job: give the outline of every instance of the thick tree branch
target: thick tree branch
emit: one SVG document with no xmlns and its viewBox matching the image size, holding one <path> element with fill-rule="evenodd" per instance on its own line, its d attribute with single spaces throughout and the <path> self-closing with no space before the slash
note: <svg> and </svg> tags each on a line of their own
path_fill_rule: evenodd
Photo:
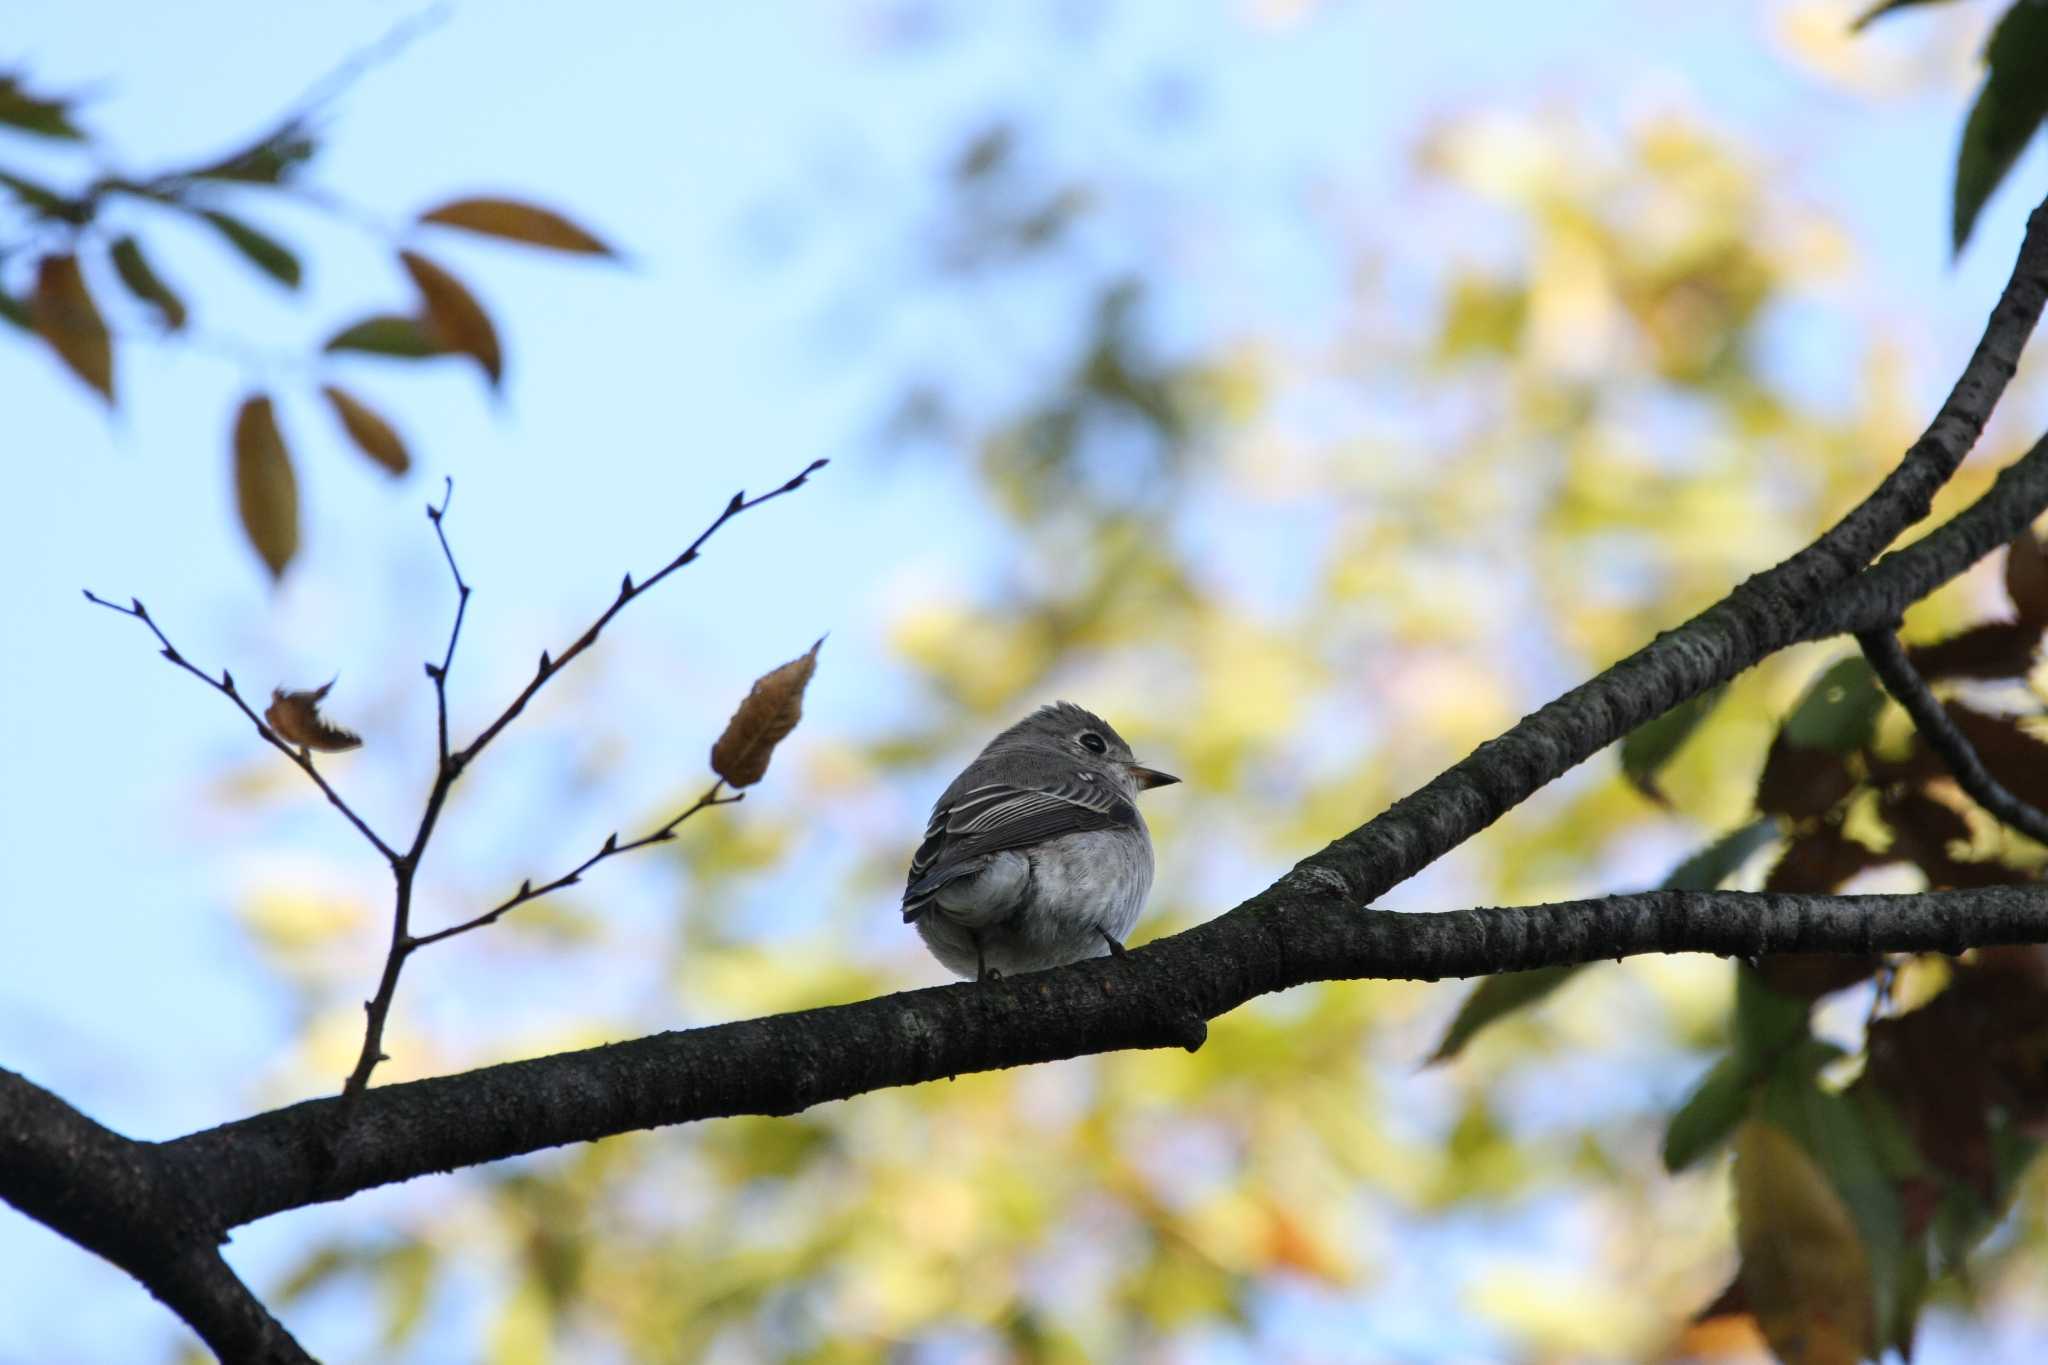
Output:
<svg viewBox="0 0 2048 1365">
<path fill-rule="evenodd" d="M 311 1101 L 164 1143 L 158 1151 L 229 1226 L 415 1176 L 646 1128 L 736 1114 L 787 1114 L 884 1087 L 1122 1049 L 1199 1046 L 1208 1021 L 1261 994 L 1331 979 L 1435 979 L 1681 951 L 1747 956 L 1784 952 L 1960 951 L 1971 946 L 2048 942 L 2048 887 L 2026 886 L 1911 895 L 1857 897 L 1667 891 L 1532 907 L 1425 914 L 1361 913 L 1275 888 L 1219 919 L 1127 954 L 991 983 L 961 983 L 850 1004 L 686 1031 L 373 1090 L 365 1094 L 332 1165 L 327 1140 L 336 1100 Z"/>
<path fill-rule="evenodd" d="M 1939 755 L 1961 787 L 1980 805 L 2005 824 L 2039 842 L 2048 843 L 2048 815 L 2016 796 L 1991 774 L 1967 737 L 1960 731 L 1914 667 L 1891 628 L 1862 632 L 1856 637 L 1874 671 L 1892 697 L 1902 705 L 1929 746 Z"/>
<path fill-rule="evenodd" d="M 1813 614 L 1901 532 L 1925 516 L 1934 495 L 1973 446 L 2014 372 L 2048 295 L 2048 201 L 2031 213 L 2019 257 L 1975 351 L 1926 431 L 1876 489 L 1808 547 L 1739 586 L 1728 597 L 1550 703 L 1304 864 L 1292 889 L 1328 904 L 1366 905 L 1459 845 L 1549 782 L 1646 722 L 1804 637 Z"/>
<path fill-rule="evenodd" d="M 217 1250 L 226 1229 L 216 1213 L 175 1180 L 155 1146 L 116 1135 L 24 1077 L 0 1067 L 0 1196 L 24 1213 L 125 1270 L 186 1322 L 223 1361 L 308 1363 L 312 1360 L 225 1263 Z"/>
<path fill-rule="evenodd" d="M 2048 507 L 2048 435 L 2044 435 L 2019 459 L 1999 473 L 1992 486 L 1971 505 L 1913 543 L 1885 555 L 1819 605 L 1800 634 L 1801 641 L 1894 627 L 1907 609 L 2028 529 Z"/>
</svg>

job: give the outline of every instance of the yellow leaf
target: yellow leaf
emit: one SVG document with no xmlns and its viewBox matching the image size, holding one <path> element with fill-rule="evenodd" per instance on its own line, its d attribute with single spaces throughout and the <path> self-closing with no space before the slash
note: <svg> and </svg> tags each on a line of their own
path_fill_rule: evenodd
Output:
<svg viewBox="0 0 2048 1365">
<path fill-rule="evenodd" d="M 111 404 L 114 398 L 111 339 L 102 317 L 87 288 L 75 257 L 68 254 L 55 254 L 42 259 L 29 309 L 33 328 L 50 344 L 64 364 Z"/>
<path fill-rule="evenodd" d="M 297 482 L 268 396 L 252 395 L 241 404 L 234 423 L 233 449 L 238 510 L 247 536 L 275 579 L 280 576 L 299 546 Z"/>
<path fill-rule="evenodd" d="M 384 418 L 353 395 L 336 385 L 325 385 L 322 390 L 348 435 L 363 452 L 393 475 L 403 475 L 410 468 L 410 458 L 406 445 L 396 431 Z"/>
<path fill-rule="evenodd" d="M 711 751 L 712 770 L 737 789 L 754 784 L 764 776 L 774 749 L 793 729 L 801 717 L 802 697 L 815 669 L 822 637 L 807 653 L 763 675 L 754 684 Z"/>
<path fill-rule="evenodd" d="M 491 197 L 472 197 L 452 201 L 422 214 L 419 220 L 561 251 L 609 256 L 615 254 L 608 245 L 569 219 L 548 209 L 510 199 Z"/>
<path fill-rule="evenodd" d="M 444 268 L 413 251 L 400 251 L 400 260 L 420 291 L 426 309 L 428 329 L 443 347 L 475 358 L 494 386 L 500 381 L 502 370 L 502 351 L 494 325 L 474 295 Z"/>
<path fill-rule="evenodd" d="M 1854 1365 L 1874 1354 L 1875 1312 L 1868 1258 L 1850 1213 L 1822 1170 L 1793 1136 L 1765 1120 L 1749 1119 L 1739 1128 L 1735 1141 L 1735 1188 L 1742 1284 L 1746 1301 L 1779 1359 L 1787 1365 Z"/>
</svg>

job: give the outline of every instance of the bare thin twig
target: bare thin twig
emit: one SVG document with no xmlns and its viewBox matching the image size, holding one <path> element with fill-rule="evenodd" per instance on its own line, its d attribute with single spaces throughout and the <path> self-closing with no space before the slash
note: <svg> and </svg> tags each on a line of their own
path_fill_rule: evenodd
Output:
<svg viewBox="0 0 2048 1365">
<path fill-rule="evenodd" d="M 604 628 L 626 605 L 693 560 L 719 528 L 742 513 L 798 489 L 828 461 L 819 459 L 773 490 L 749 499 L 742 491 L 679 555 L 640 585 L 627 575 L 612 603 L 558 658 L 544 652 L 535 674 L 502 713 L 463 749 L 452 750 L 447 734 L 445 683 L 457 644 L 470 589 L 461 576 L 442 525 L 449 499 L 427 510 L 458 589 L 457 611 L 442 663 L 426 665 L 436 687 L 439 761 L 411 847 L 393 859 L 395 894 L 391 934 L 377 989 L 364 1004 L 367 1027 L 357 1062 L 343 1085 L 343 1099 L 351 1101 L 364 1091 L 377 1064 L 383 1060 L 382 1039 L 404 964 L 418 948 L 493 921 L 514 905 L 574 881 L 586 868 L 618 851 L 670 838 L 675 826 L 705 805 L 728 804 L 730 799 L 718 799 L 720 783 L 701 801 L 653 836 L 615 849 L 609 847 L 543 891 L 523 890 L 510 901 L 465 924 L 418 938 L 409 929 L 413 886 L 422 859 L 452 786 L 485 747 L 520 714 L 535 694 L 571 660 L 594 644 Z M 341 1111 L 345 1122 L 353 1106 L 345 1104 Z"/>
<path fill-rule="evenodd" d="M 721 779 L 688 807 L 647 835 L 621 844 L 616 833 L 610 835 L 600 849 L 569 872 L 537 887 L 530 880 L 524 881 L 517 892 L 490 910 L 471 919 L 412 939 L 409 949 L 413 951 L 493 923 L 516 907 L 577 883 L 585 872 L 606 859 L 641 848 L 672 840 L 678 827 L 698 812 L 711 806 L 733 804 L 744 800 L 745 792 L 723 795 L 724 784 Z"/>
<path fill-rule="evenodd" d="M 175 647 L 138 599 L 131 599 L 131 606 L 122 606 L 84 589 L 84 596 L 91 602 L 142 622 L 159 640 L 163 657 L 229 699 L 250 721 L 262 739 L 283 754 L 306 773 L 331 803 L 385 859 L 395 865 L 401 856 L 359 816 L 318 770 L 308 751 L 285 741 L 245 700 L 228 671 L 224 670 L 218 680 L 193 664 Z"/>
<path fill-rule="evenodd" d="M 704 544 L 729 521 L 740 514 L 802 487 L 810 476 L 829 462 L 819 458 L 790 480 L 768 492 L 750 499 L 737 492 L 724 510 L 683 552 L 646 580 L 636 585 L 629 573 L 623 581 L 616 599 L 580 637 L 555 657 L 543 652 L 535 675 L 507 707 L 460 755 L 461 762 L 468 763 L 522 712 L 534 695 L 573 658 L 595 643 L 603 628 L 627 605 L 680 568 L 695 560 Z"/>
<path fill-rule="evenodd" d="M 442 662 L 437 666 L 430 661 L 426 666 L 427 675 L 433 682 L 436 696 L 439 764 L 446 766 L 450 758 L 446 680 L 455 653 L 469 598 L 472 590 L 461 575 L 445 532 L 443 520 L 452 498 L 452 477 L 445 481 L 443 500 L 438 508 L 430 504 L 427 511 L 458 593 L 457 605 L 449 638 Z"/>
<path fill-rule="evenodd" d="M 2048 815 L 2011 792 L 1986 767 L 1971 741 L 1960 731 L 1913 664 L 1891 628 L 1860 632 L 1856 637 L 1871 666 L 1887 690 L 1909 714 L 1919 732 L 1946 765 L 1960 786 L 1981 806 L 2009 826 L 2039 842 L 2048 843 Z"/>
</svg>

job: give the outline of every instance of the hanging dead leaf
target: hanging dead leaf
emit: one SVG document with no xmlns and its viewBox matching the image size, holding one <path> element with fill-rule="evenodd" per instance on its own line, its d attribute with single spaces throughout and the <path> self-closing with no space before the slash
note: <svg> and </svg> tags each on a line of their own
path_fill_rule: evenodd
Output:
<svg viewBox="0 0 2048 1365">
<path fill-rule="evenodd" d="M 1993 621 L 1974 626 L 1946 639 L 1910 648 L 1907 655 L 1917 671 L 1930 680 L 1957 678 L 1999 679 L 2024 677 L 2032 667 L 2041 640 L 2041 621 Z"/>
<path fill-rule="evenodd" d="M 87 287 L 75 256 L 55 253 L 42 259 L 28 310 L 35 331 L 47 341 L 64 364 L 112 405 L 114 399 L 112 346 L 107 327 Z"/>
<path fill-rule="evenodd" d="M 338 386 L 329 384 L 321 389 L 350 438 L 366 455 L 393 475 L 403 475 L 410 467 L 410 457 L 406 445 L 395 429 L 380 415 L 353 395 Z"/>
<path fill-rule="evenodd" d="M 1875 1308 L 1868 1256 L 1849 1211 L 1819 1165 L 1787 1131 L 1759 1118 L 1744 1121 L 1735 1138 L 1735 1189 L 1743 1297 L 1779 1359 L 1789 1365 L 1856 1365 L 1875 1353 Z"/>
<path fill-rule="evenodd" d="M 2048 623 L 2048 555 L 2030 527 L 2011 542 L 2005 563 L 2004 578 L 2006 590 L 2022 620 L 2037 624 Z"/>
<path fill-rule="evenodd" d="M 1766 876 L 1763 889 L 1776 892 L 1830 893 L 1858 872 L 1894 860 L 1845 835 L 1839 824 L 1824 822 L 1792 839 Z"/>
<path fill-rule="evenodd" d="M 414 251 L 400 251 L 400 259 L 420 292 L 425 306 L 427 328 L 434 339 L 447 349 L 469 355 L 476 360 L 494 386 L 502 376 L 502 349 L 493 323 L 475 296 L 447 270 Z"/>
<path fill-rule="evenodd" d="M 1987 770 L 2006 788 L 2021 799 L 2037 806 L 2048 804 L 2048 745 L 2021 726 L 2016 717 L 1988 714 L 1953 700 L 1944 704 L 1951 719 L 1973 745 Z"/>
<path fill-rule="evenodd" d="M 290 744 L 322 752 L 341 752 L 361 747 L 362 741 L 359 736 L 328 722 L 319 712 L 319 705 L 334 685 L 330 682 L 315 689 L 290 691 L 282 688 L 274 689 L 271 703 L 263 715 L 276 732 Z"/>
<path fill-rule="evenodd" d="M 1993 1132 L 1999 1120 L 2027 1122 L 2048 1113 L 2048 997 L 2032 972 L 2008 970 L 2002 961 L 1994 966 L 1955 964 L 1948 987 L 1927 1004 L 1899 1016 L 1875 1021 L 1868 1030 L 1868 1080 L 1888 1097 L 1911 1128 L 1918 1150 L 1934 1168 L 1971 1188 L 1990 1210 L 2003 1207 L 2002 1175 Z"/>
<path fill-rule="evenodd" d="M 280 577 L 299 546 L 297 481 L 269 397 L 253 394 L 241 404 L 234 423 L 233 448 L 238 509 L 246 534 L 274 578 Z"/>
<path fill-rule="evenodd" d="M 1847 796 L 1856 785 L 1843 754 L 1824 749 L 1795 744 L 1782 731 L 1772 742 L 1759 780 L 1756 801 L 1759 812 L 1801 819 L 1824 814 Z"/>
<path fill-rule="evenodd" d="M 791 732 L 800 719 L 803 694 L 814 673 L 822 637 L 804 654 L 757 679 L 711 750 L 711 765 L 715 773 L 735 788 L 743 788 L 762 780 L 775 747 Z"/>
<path fill-rule="evenodd" d="M 454 200 L 421 214 L 419 222 L 438 224 L 554 250 L 584 254 L 614 255 L 610 247 L 585 229 L 556 212 L 517 200 L 495 197 L 473 197 Z"/>
</svg>

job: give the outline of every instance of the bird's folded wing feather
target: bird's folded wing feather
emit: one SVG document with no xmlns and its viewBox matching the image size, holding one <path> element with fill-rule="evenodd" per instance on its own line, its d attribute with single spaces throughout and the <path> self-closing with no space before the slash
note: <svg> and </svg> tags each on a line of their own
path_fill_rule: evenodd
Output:
<svg viewBox="0 0 2048 1365">
<path fill-rule="evenodd" d="M 1023 787 L 1002 783 L 973 787 L 936 807 L 921 844 L 912 859 L 903 904 L 905 920 L 914 919 L 935 892 L 953 878 L 978 869 L 980 859 L 997 852 L 1033 846 L 1068 834 L 1138 826 L 1138 814 L 1130 801 L 1104 785 L 1073 778 L 1056 780 L 1043 787 Z"/>
</svg>

